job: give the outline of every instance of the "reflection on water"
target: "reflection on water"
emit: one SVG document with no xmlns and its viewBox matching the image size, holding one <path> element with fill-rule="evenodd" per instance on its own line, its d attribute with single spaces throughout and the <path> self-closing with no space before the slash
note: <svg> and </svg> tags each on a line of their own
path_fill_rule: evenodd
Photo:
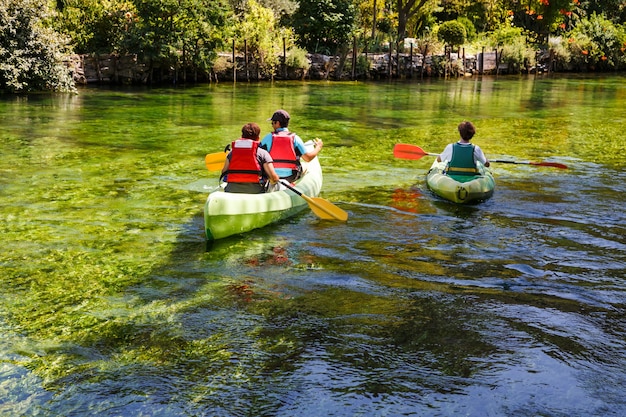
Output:
<svg viewBox="0 0 626 417">
<path fill-rule="evenodd" d="M 187 90 L 85 90 L 78 96 L 1 99 L 0 110 L 2 160 L 0 164 L 0 230 L 2 237 L 0 296 L 0 386 L 2 415 L 140 415 L 281 416 L 424 415 L 592 415 L 621 416 L 626 409 L 622 393 L 626 381 L 624 268 L 626 263 L 625 216 L 620 204 L 625 191 L 620 125 L 626 97 L 621 76 L 598 79 L 476 79 L 424 84 L 298 83 L 200 87 Z M 198 184 L 214 185 L 218 180 L 204 170 L 202 158 L 234 138 L 244 121 L 263 121 L 279 106 L 291 111 L 294 132 L 323 138 L 324 196 L 351 214 L 348 223 L 326 222 L 307 212 L 279 224 L 216 242 L 207 251 L 201 210 L 206 194 Z M 433 157 L 417 161 L 393 160 L 393 144 L 406 141 L 436 153 L 455 137 L 455 126 L 460 119 L 472 119 L 478 127 L 476 140 L 492 159 L 555 160 L 570 165 L 570 170 L 493 163 L 498 189 L 490 201 L 467 207 L 444 202 L 427 191 L 423 179 Z"/>
</svg>

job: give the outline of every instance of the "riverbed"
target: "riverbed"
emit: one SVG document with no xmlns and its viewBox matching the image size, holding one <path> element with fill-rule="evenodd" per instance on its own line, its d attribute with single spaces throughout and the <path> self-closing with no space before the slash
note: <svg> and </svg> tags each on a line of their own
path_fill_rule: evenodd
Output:
<svg viewBox="0 0 626 417">
<path fill-rule="evenodd" d="M 624 75 L 483 77 L 441 81 L 240 83 L 171 88 L 85 88 L 75 95 L 0 96 L 0 231 L 2 235 L 0 294 L 0 415 L 49 416 L 414 416 L 622 416 L 626 411 L 626 318 L 626 219 L 623 208 L 626 181 L 623 127 L 626 123 L 626 85 Z M 281 107 L 292 113 L 290 128 L 304 139 L 322 138 L 323 197 L 350 214 L 347 223 L 320 220 L 308 210 L 282 223 L 207 245 L 201 211 L 209 188 L 218 185 L 218 175 L 204 169 L 203 155 L 220 151 L 240 134 L 241 125 L 254 120 L 268 133 L 271 113 Z M 435 154 L 457 138 L 456 125 L 470 119 L 478 130 L 474 140 L 490 158 L 520 162 L 491 164 L 497 186 L 491 200 L 463 207 L 439 199 L 428 190 L 424 180 L 433 156 L 410 161 L 393 158 L 393 144 L 409 142 Z M 552 161 L 568 165 L 568 170 L 530 165 L 525 162 Z"/>
</svg>

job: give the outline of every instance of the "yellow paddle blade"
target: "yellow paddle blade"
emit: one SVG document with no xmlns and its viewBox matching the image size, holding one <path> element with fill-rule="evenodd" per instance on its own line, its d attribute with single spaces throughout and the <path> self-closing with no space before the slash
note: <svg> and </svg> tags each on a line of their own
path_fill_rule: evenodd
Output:
<svg viewBox="0 0 626 417">
<path fill-rule="evenodd" d="M 227 152 L 220 152 L 218 153 L 207 154 L 205 158 L 205 165 L 209 171 L 216 171 L 222 169 L 227 156 Z"/>
<path fill-rule="evenodd" d="M 305 195 L 296 188 L 284 180 L 279 181 L 286 187 L 304 199 L 308 204 L 313 213 L 322 219 L 329 220 L 347 221 L 348 217 L 348 213 L 344 211 L 330 202 L 322 198 L 316 197 L 310 197 Z"/>
<path fill-rule="evenodd" d="M 305 195 L 301 195 L 307 202 L 309 206 L 315 215 L 322 219 L 328 220 L 332 220 L 347 221 L 348 217 L 348 213 L 336 206 L 332 203 L 322 198 L 318 197 L 309 197 Z"/>
</svg>

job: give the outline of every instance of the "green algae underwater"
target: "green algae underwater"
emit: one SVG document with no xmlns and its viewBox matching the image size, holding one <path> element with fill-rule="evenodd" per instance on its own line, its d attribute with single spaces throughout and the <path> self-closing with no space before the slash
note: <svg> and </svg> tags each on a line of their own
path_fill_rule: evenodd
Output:
<svg viewBox="0 0 626 417">
<path fill-rule="evenodd" d="M 86 88 L 73 95 L 0 96 L 0 196 L 1 267 L 0 290 L 0 415 L 151 415 L 271 416 L 432 415 L 621 415 L 626 409 L 619 387 L 626 383 L 624 307 L 625 303 L 624 162 L 622 128 L 625 122 L 626 89 L 623 75 L 598 76 L 487 78 L 416 82 L 354 83 L 299 82 L 199 86 L 187 88 Z M 279 107 L 292 113 L 291 128 L 305 139 L 323 138 L 324 197 L 351 214 L 347 224 L 319 220 L 309 211 L 280 224 L 206 245 L 201 211 L 208 190 L 218 184 L 217 174 L 206 172 L 202 159 L 238 137 L 242 125 L 253 120 L 269 131 L 268 117 Z M 427 191 L 423 179 L 433 158 L 410 161 L 393 159 L 394 143 L 411 143 L 435 153 L 457 138 L 456 124 L 469 119 L 478 127 L 475 140 L 490 158 L 567 163 L 569 170 L 492 164 L 497 188 L 491 201 L 463 208 L 441 201 Z"/>
</svg>

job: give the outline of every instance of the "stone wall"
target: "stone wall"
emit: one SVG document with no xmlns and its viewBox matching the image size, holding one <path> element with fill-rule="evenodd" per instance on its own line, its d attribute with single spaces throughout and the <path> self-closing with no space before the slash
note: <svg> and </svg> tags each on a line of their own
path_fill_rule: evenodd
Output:
<svg viewBox="0 0 626 417">
<path fill-rule="evenodd" d="M 95 84 L 172 84 L 192 82 L 208 82 L 231 81 L 257 81 L 275 79 L 286 79 L 295 80 L 306 79 L 317 80 L 330 79 L 337 80 L 399 78 L 420 76 L 465 75 L 477 73 L 490 73 L 507 69 L 497 67 L 495 52 L 460 57 L 456 54 L 449 54 L 449 61 L 443 56 L 428 56 L 424 57 L 420 54 L 366 54 L 369 68 L 352 68 L 352 60 L 350 56 L 346 61 L 342 73 L 338 73 L 339 58 L 318 54 L 308 54 L 309 67 L 305 69 L 279 66 L 273 75 L 264 74 L 255 63 L 245 63 L 243 57 L 235 56 L 237 70 L 233 71 L 232 55 L 224 53 L 219 55 L 215 71 L 210 74 L 200 74 L 173 68 L 150 67 L 149 63 L 143 62 L 135 55 L 120 56 L 111 54 L 101 55 L 73 55 L 67 59 L 66 64 L 72 69 L 75 82 L 80 85 Z M 436 63 L 445 61 L 455 70 L 450 74 L 439 74 L 440 68 Z"/>
</svg>

